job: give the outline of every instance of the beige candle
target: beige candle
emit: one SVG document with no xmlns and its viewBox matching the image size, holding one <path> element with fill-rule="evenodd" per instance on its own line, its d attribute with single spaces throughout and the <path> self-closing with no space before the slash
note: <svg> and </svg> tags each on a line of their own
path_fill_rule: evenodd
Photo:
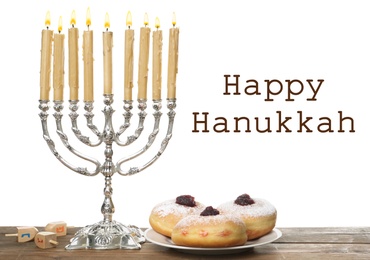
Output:
<svg viewBox="0 0 370 260">
<path fill-rule="evenodd" d="M 51 25 L 50 24 L 50 12 L 47 12 L 45 21 L 46 29 L 42 30 L 41 49 L 40 75 L 40 100 L 49 100 L 51 70 L 52 44 L 53 38 L 53 31 L 47 29 Z"/>
<path fill-rule="evenodd" d="M 112 94 L 112 59 L 113 37 L 113 33 L 109 31 L 108 30 L 110 26 L 110 23 L 108 13 L 106 13 L 105 20 L 105 27 L 107 31 L 103 32 L 103 53 L 104 75 L 104 94 Z"/>
<path fill-rule="evenodd" d="M 87 13 L 86 24 L 88 27 L 88 30 L 83 32 L 83 51 L 84 73 L 84 101 L 94 101 L 93 74 L 93 60 L 94 62 L 93 55 L 93 31 L 89 29 L 89 28 L 91 24 L 90 9 L 88 7 Z"/>
<path fill-rule="evenodd" d="M 169 42 L 168 63 L 168 71 L 167 88 L 168 86 L 167 93 L 167 97 L 168 99 L 172 99 L 176 98 L 176 78 L 178 70 L 178 48 L 179 32 L 179 28 L 175 28 L 176 22 L 176 18 L 174 13 L 173 16 L 172 23 L 174 27 L 170 29 L 169 34 Z"/>
<path fill-rule="evenodd" d="M 126 24 L 128 27 L 125 32 L 125 45 L 124 66 L 124 100 L 132 100 L 133 76 L 133 52 L 134 34 L 134 30 L 131 29 L 132 23 L 132 19 L 131 14 L 132 13 L 128 12 L 126 20 Z"/>
<path fill-rule="evenodd" d="M 152 67 L 152 99 L 155 100 L 160 100 L 161 98 L 162 73 L 162 44 L 163 46 L 162 39 L 163 39 L 161 30 L 158 30 L 160 26 L 160 23 L 158 18 L 156 18 L 155 26 L 157 30 L 153 32 L 153 46 Z"/>
<path fill-rule="evenodd" d="M 144 23 L 145 27 L 142 27 L 140 31 L 140 42 L 139 57 L 138 78 L 138 99 L 147 99 L 147 92 L 148 70 L 149 51 L 150 33 L 150 28 L 147 27 L 148 23 L 148 17 L 146 13 L 145 12 Z"/>
<path fill-rule="evenodd" d="M 70 23 L 72 27 L 68 29 L 68 39 L 69 61 L 69 78 L 70 96 L 70 100 L 78 100 L 79 96 L 78 97 L 79 85 L 79 78 L 78 45 L 78 41 L 79 33 L 78 28 L 75 28 L 76 20 L 76 16 L 75 11 L 73 11 L 71 17 L 71 21 Z"/>
<path fill-rule="evenodd" d="M 64 80 L 64 38 L 65 38 L 64 34 L 61 34 L 62 26 L 62 19 L 60 16 L 59 21 L 58 29 L 59 33 L 54 35 L 54 54 L 53 75 L 53 79 L 54 97 L 54 101 L 59 101 L 63 100 Z"/>
</svg>

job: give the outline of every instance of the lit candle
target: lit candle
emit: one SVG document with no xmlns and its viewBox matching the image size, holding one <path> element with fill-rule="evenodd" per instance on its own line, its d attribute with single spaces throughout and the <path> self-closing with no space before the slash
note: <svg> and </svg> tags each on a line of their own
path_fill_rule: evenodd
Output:
<svg viewBox="0 0 370 260">
<path fill-rule="evenodd" d="M 53 79 L 54 97 L 54 101 L 59 101 L 63 100 L 64 78 L 64 34 L 61 34 L 62 26 L 62 17 L 60 17 L 59 20 L 58 27 L 58 31 L 59 33 L 54 35 L 54 54 L 53 75 Z"/>
<path fill-rule="evenodd" d="M 84 101 L 94 101 L 93 76 L 93 31 L 89 28 L 91 24 L 90 8 L 88 8 L 86 18 L 86 24 L 88 28 L 88 30 L 83 32 L 83 50 L 84 72 Z"/>
<path fill-rule="evenodd" d="M 153 69 L 152 74 L 152 99 L 155 100 L 160 100 L 161 98 L 162 73 L 162 38 L 163 40 L 162 34 L 162 30 L 158 30 L 160 26 L 160 23 L 158 18 L 156 18 L 155 25 L 157 29 L 157 30 L 153 32 L 153 48 L 152 65 Z"/>
<path fill-rule="evenodd" d="M 179 28 L 175 28 L 176 22 L 175 12 L 174 14 L 173 12 L 172 25 L 173 23 L 173 28 L 170 29 L 169 34 L 169 42 L 168 63 L 168 73 L 167 88 L 168 86 L 167 93 L 167 97 L 168 99 L 172 99 L 176 98 L 176 78 L 178 70 L 178 48 L 179 32 Z"/>
<path fill-rule="evenodd" d="M 148 23 L 148 18 L 147 13 L 145 13 L 144 20 L 144 24 L 145 26 L 141 28 L 140 33 L 140 43 L 139 58 L 138 79 L 138 99 L 147 99 L 147 92 L 148 70 L 149 51 L 150 33 L 150 29 L 151 28 L 147 27 Z"/>
<path fill-rule="evenodd" d="M 104 75 L 104 94 L 112 94 L 112 58 L 113 36 L 113 32 L 109 31 L 108 30 L 110 26 L 110 22 L 108 13 L 106 13 L 105 20 L 105 26 L 106 30 L 103 34 L 103 53 Z"/>
<path fill-rule="evenodd" d="M 40 100 L 49 100 L 50 85 L 51 69 L 52 43 L 53 37 L 53 31 L 52 31 L 48 29 L 50 25 L 50 12 L 48 11 L 46 15 L 45 22 L 46 29 L 42 29 L 41 51 L 40 74 Z"/>
<path fill-rule="evenodd" d="M 70 20 L 71 27 L 68 31 L 68 39 L 69 61 L 69 78 L 70 96 L 70 100 L 78 100 L 79 81 L 78 50 L 78 39 L 79 35 L 78 28 L 75 28 L 76 22 L 76 16 L 75 11 L 73 11 L 71 17 L 71 22 Z"/>
<path fill-rule="evenodd" d="M 126 20 L 126 24 L 128 27 L 125 32 L 125 40 L 124 71 L 124 100 L 132 100 L 133 77 L 133 48 L 134 36 L 134 32 L 135 31 L 130 28 L 132 25 L 132 21 L 131 12 L 128 12 Z"/>
</svg>

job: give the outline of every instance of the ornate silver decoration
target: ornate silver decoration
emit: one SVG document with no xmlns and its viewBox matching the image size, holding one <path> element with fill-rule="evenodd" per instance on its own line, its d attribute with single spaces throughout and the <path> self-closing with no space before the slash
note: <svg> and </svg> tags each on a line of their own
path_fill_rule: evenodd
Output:
<svg viewBox="0 0 370 260">
<path fill-rule="evenodd" d="M 90 137 L 83 135 L 78 127 L 77 121 L 78 117 L 78 101 L 69 101 L 69 115 L 72 125 L 71 129 L 79 141 L 90 147 L 95 147 L 105 143 L 104 155 L 105 159 L 102 163 L 96 159 L 87 156 L 78 151 L 70 144 L 67 136 L 62 127 L 63 109 L 63 101 L 54 101 L 54 116 L 56 124 L 56 132 L 64 146 L 73 154 L 82 159 L 95 166 L 94 168 L 75 166 L 64 159 L 57 151 L 54 142 L 49 135 L 47 122 L 49 106 L 48 101 L 42 100 L 39 101 L 40 117 L 44 139 L 55 157 L 64 165 L 73 171 L 86 176 L 94 176 L 100 173 L 105 176 L 104 199 L 101 207 L 101 211 L 103 215 L 103 220 L 99 222 L 80 229 L 70 241 L 70 244 L 66 246 L 66 249 L 114 249 L 118 248 L 125 249 L 140 249 L 145 240 L 143 232 L 137 227 L 133 225 L 125 225 L 113 220 L 113 216 L 115 209 L 112 199 L 113 190 L 112 185 L 112 177 L 117 171 L 120 175 L 127 176 L 134 175 L 142 171 L 154 163 L 162 154 L 166 148 L 172 136 L 172 131 L 174 122 L 176 103 L 176 99 L 168 99 L 167 105 L 169 121 L 166 134 L 157 153 L 147 162 L 141 166 L 128 167 L 128 170 L 122 170 L 122 165 L 146 152 L 154 142 L 159 132 L 162 105 L 160 100 L 153 101 L 153 108 L 154 124 L 152 132 L 150 133 L 146 144 L 134 153 L 126 157 L 121 158 L 115 164 L 112 160 L 113 154 L 113 144 L 120 146 L 127 146 L 133 143 L 140 137 L 143 132 L 147 106 L 147 100 L 141 99 L 138 100 L 139 118 L 138 124 L 133 134 L 127 135 L 125 141 L 121 141 L 120 137 L 131 125 L 133 102 L 132 100 L 124 101 L 123 112 L 124 121 L 116 133 L 113 128 L 112 117 L 115 111 L 112 107 L 113 99 L 113 94 L 104 96 L 104 127 L 101 133 L 93 122 L 93 102 L 84 102 L 84 107 L 87 126 L 95 136 L 95 140 L 91 142 Z"/>
</svg>

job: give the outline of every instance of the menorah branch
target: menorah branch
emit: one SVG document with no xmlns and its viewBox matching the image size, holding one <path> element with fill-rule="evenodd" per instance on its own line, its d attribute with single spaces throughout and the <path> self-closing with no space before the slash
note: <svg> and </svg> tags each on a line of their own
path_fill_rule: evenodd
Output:
<svg viewBox="0 0 370 260">
<path fill-rule="evenodd" d="M 154 125 L 153 130 L 150 135 L 149 135 L 147 144 L 145 146 L 135 153 L 127 157 L 120 159 L 117 163 L 116 168 L 118 173 L 122 175 L 127 175 L 130 173 L 126 173 L 120 169 L 122 164 L 137 157 L 142 154 L 149 149 L 155 140 L 156 137 L 159 131 L 159 129 L 160 119 L 162 114 L 160 110 L 162 106 L 161 104 L 161 100 L 156 100 L 154 101 L 153 102 L 153 108 L 155 111 L 153 114 L 155 121 Z M 139 171 L 135 171 L 136 174 Z"/>
<path fill-rule="evenodd" d="M 80 174 L 88 176 L 93 176 L 97 175 L 100 171 L 100 162 L 92 158 L 86 156 L 74 149 L 68 142 L 68 138 L 64 133 L 61 124 L 61 120 L 62 116 L 61 112 L 63 108 L 62 102 L 56 101 L 54 106 L 55 112 L 54 116 L 56 120 L 57 128 L 57 133 L 61 140 L 68 150 L 79 157 L 92 163 L 96 165 L 95 171 L 90 171 L 85 167 L 77 167 L 73 165 L 67 161 L 60 155 L 56 149 L 54 141 L 50 137 L 48 130 L 47 121 L 48 114 L 47 112 L 49 108 L 48 101 L 40 100 L 40 104 L 39 107 L 42 112 L 39 114 L 41 120 L 43 132 L 43 136 L 54 156 L 64 165 L 70 169 Z"/>
<path fill-rule="evenodd" d="M 87 119 L 87 125 L 88 125 L 90 129 L 94 129 L 94 133 L 98 136 L 98 140 L 94 142 L 91 142 L 89 137 L 82 134 L 79 128 L 78 127 L 77 120 L 78 116 L 79 116 L 77 112 L 78 108 L 78 100 L 70 100 L 70 107 L 69 105 L 70 111 L 71 111 L 69 115 L 72 123 L 72 130 L 77 138 L 83 143 L 87 145 L 92 147 L 99 146 L 103 141 L 103 140 L 100 133 L 92 122 L 93 115 L 92 110 L 93 110 L 93 106 L 92 102 L 87 102 L 84 107 L 87 112 L 85 116 Z"/>
<path fill-rule="evenodd" d="M 132 106 L 133 101 L 131 100 L 124 100 L 124 105 L 123 107 L 125 111 L 123 115 L 125 119 L 124 124 L 120 126 L 120 127 L 116 134 L 116 138 L 120 138 L 118 137 L 127 130 L 130 126 L 130 121 L 133 114 L 132 115 L 131 111 L 133 108 L 133 104 Z"/>
<path fill-rule="evenodd" d="M 155 122 L 154 128 L 152 132 L 149 137 L 148 142 L 145 147 L 140 150 L 136 153 L 126 158 L 121 159 L 117 162 L 116 167 L 117 172 L 121 175 L 126 176 L 130 176 L 142 171 L 154 163 L 162 154 L 166 148 L 172 136 L 172 132 L 173 128 L 175 113 L 174 109 L 176 108 L 176 99 L 167 99 L 167 107 L 169 110 L 168 114 L 169 121 L 166 135 L 162 142 L 159 150 L 155 156 L 141 167 L 132 167 L 128 169 L 130 170 L 125 171 L 121 169 L 121 165 L 126 162 L 130 160 L 135 158 L 145 152 L 152 144 L 159 130 L 159 123 L 161 115 L 160 108 L 161 110 L 161 105 L 160 101 L 154 102 L 153 107 L 156 111 L 154 112 Z"/>
<path fill-rule="evenodd" d="M 122 142 L 119 137 L 120 137 L 120 134 L 116 134 L 115 137 L 114 141 L 115 141 L 117 145 L 121 146 L 125 146 L 129 145 L 135 141 L 139 138 L 141 134 L 144 129 L 144 121 L 146 117 L 147 113 L 145 111 L 147 107 L 146 100 L 147 99 L 138 99 L 138 107 L 140 111 L 138 114 L 139 118 L 139 122 L 134 134 L 135 135 L 132 135 L 128 136 L 125 142 Z M 122 128 L 122 131 L 124 129 L 125 125 L 120 127 Z M 127 117 L 131 116 L 129 115 L 131 114 L 127 114 Z"/>
</svg>

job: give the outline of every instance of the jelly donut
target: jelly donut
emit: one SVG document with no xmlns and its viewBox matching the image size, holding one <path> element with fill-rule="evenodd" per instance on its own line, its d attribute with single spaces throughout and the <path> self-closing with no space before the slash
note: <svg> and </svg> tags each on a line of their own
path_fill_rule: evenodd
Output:
<svg viewBox="0 0 370 260">
<path fill-rule="evenodd" d="M 193 196 L 188 195 L 183 195 L 176 198 L 177 199 L 168 200 L 158 204 L 153 208 L 149 217 L 149 222 L 152 228 L 157 232 L 170 238 L 172 231 L 173 227 L 183 218 L 189 215 L 196 214 L 200 214 L 205 207 L 200 203 L 195 201 Z"/>
<path fill-rule="evenodd" d="M 177 245 L 193 247 L 214 248 L 237 246 L 245 244 L 247 240 L 246 226 L 243 221 L 239 218 L 229 214 L 227 215 L 220 214 L 218 210 L 210 206 L 205 209 L 200 215 L 189 215 L 178 222 L 173 229 L 171 239 Z"/>
<path fill-rule="evenodd" d="M 275 227 L 277 215 L 277 212 L 275 208 L 271 203 L 266 200 L 258 198 L 253 199 L 247 194 L 243 194 L 238 197 L 235 201 L 230 201 L 220 205 L 218 208 L 221 213 L 226 214 L 233 214 L 240 217 L 246 225 L 248 237 L 248 240 L 256 239 L 268 233 Z"/>
</svg>

